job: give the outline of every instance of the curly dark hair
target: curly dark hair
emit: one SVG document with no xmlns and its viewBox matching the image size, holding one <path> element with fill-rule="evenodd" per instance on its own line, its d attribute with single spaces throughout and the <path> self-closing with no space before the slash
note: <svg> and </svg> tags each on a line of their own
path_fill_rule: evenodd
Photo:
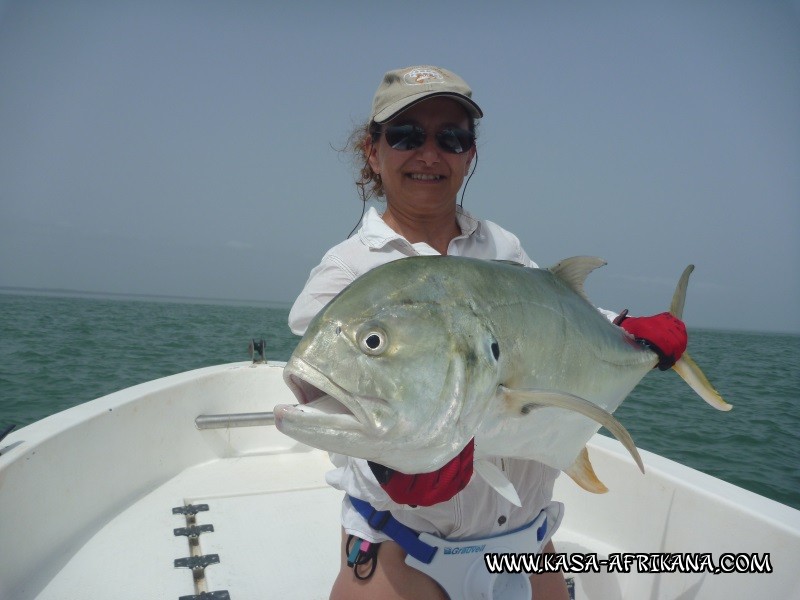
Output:
<svg viewBox="0 0 800 600">
<path fill-rule="evenodd" d="M 380 174 L 374 172 L 368 161 L 367 141 L 370 140 L 374 143 L 380 135 L 380 126 L 371 121 L 356 126 L 349 136 L 346 150 L 352 153 L 357 169 L 357 177 L 355 181 L 359 196 L 364 203 L 373 198 L 382 198 L 385 194 Z"/>
</svg>

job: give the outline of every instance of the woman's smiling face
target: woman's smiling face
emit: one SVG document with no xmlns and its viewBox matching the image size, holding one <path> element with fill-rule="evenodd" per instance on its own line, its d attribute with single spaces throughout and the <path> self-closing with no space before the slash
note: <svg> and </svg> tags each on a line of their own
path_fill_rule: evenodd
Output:
<svg viewBox="0 0 800 600">
<path fill-rule="evenodd" d="M 410 150 L 396 150 L 388 144 L 383 134 L 369 147 L 369 164 L 376 173 L 380 174 L 388 203 L 412 206 L 418 209 L 431 208 L 446 203 L 454 203 L 475 152 L 474 146 L 466 152 L 456 154 L 442 150 L 437 143 L 435 134 L 443 129 L 455 127 L 469 130 L 469 119 L 462 105 L 452 99 L 444 97 L 434 97 L 410 108 L 382 127 L 411 124 L 421 127 L 426 133 L 425 141 L 420 147 Z"/>
</svg>

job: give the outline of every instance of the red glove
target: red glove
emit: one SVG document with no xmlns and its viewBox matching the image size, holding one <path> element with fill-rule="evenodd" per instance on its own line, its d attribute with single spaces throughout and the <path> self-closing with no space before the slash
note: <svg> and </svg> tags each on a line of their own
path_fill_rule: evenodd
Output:
<svg viewBox="0 0 800 600">
<path fill-rule="evenodd" d="M 450 499 L 463 489 L 470 481 L 473 470 L 474 440 L 470 440 L 463 450 L 454 458 L 438 470 L 429 473 L 413 474 L 405 474 L 368 460 L 369 466 L 381 486 L 394 502 L 416 506 L 430 506 Z"/>
<path fill-rule="evenodd" d="M 618 325 L 634 336 L 636 340 L 655 352 L 661 358 L 656 366 L 661 370 L 666 370 L 672 367 L 680 358 L 686 349 L 687 345 L 687 334 L 684 322 L 667 312 L 647 317 L 627 317 L 627 309 L 616 318 L 614 323 Z"/>
</svg>

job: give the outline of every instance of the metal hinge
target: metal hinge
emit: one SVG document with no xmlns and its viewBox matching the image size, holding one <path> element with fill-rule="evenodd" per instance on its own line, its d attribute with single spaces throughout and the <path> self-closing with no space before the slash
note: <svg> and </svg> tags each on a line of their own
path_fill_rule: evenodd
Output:
<svg viewBox="0 0 800 600">
<path fill-rule="evenodd" d="M 175 568 L 182 567 L 190 568 L 194 571 L 201 570 L 212 564 L 218 564 L 220 561 L 218 554 L 211 554 L 207 555 L 193 556 L 173 560 Z"/>
<path fill-rule="evenodd" d="M 208 511 L 209 509 L 208 504 L 202 504 L 194 505 L 190 504 L 190 505 L 181 506 L 172 508 L 172 513 L 175 514 L 190 515 L 194 515 L 199 512 Z"/>
<path fill-rule="evenodd" d="M 208 592 L 203 592 L 197 595 L 188 595 L 179 597 L 179 600 L 230 600 L 230 596 L 228 590 L 224 590 L 220 591 Z"/>
<path fill-rule="evenodd" d="M 214 527 L 210 524 L 194 526 L 173 529 L 175 536 L 185 536 L 191 538 L 197 538 L 201 533 L 212 532 L 214 531 Z"/>
</svg>

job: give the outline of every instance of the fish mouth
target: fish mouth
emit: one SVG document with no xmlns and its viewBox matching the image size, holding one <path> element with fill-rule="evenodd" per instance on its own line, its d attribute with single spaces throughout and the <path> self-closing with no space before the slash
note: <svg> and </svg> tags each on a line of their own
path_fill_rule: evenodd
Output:
<svg viewBox="0 0 800 600">
<path fill-rule="evenodd" d="M 344 431 L 378 434 L 384 433 L 396 420 L 395 411 L 391 410 L 387 402 L 380 398 L 360 396 L 351 393 L 334 382 L 326 375 L 302 359 L 294 358 L 284 367 L 283 379 L 298 401 L 298 405 L 277 405 L 274 409 L 276 424 L 280 430 L 288 425 L 292 428 Z"/>
</svg>

